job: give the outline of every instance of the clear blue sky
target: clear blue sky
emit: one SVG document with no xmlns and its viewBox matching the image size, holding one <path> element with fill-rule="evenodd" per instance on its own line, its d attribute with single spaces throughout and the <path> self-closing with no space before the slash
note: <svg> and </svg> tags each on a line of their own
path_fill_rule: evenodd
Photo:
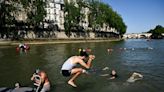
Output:
<svg viewBox="0 0 164 92">
<path fill-rule="evenodd" d="M 162 25 L 164 28 L 164 0 L 102 0 L 100 1 L 108 4 L 112 7 L 115 12 L 116 10 L 118 14 L 120 14 L 123 19 L 123 20 L 127 26 L 127 30 L 126 33 L 137 33 L 146 32 L 150 30 L 151 29 L 155 28 L 156 25 Z"/>
</svg>

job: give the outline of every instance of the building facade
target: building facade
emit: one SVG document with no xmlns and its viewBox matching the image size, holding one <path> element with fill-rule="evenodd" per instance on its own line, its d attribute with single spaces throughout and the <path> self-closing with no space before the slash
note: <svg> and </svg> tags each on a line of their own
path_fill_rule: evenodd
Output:
<svg viewBox="0 0 164 92">
<path fill-rule="evenodd" d="M 47 0 L 46 4 L 47 2 L 47 4 L 45 8 L 47 13 L 46 18 L 45 16 L 45 21 L 48 21 L 52 23 L 53 25 L 58 26 L 59 30 L 64 30 L 64 10 L 63 12 L 64 6 L 64 1 L 62 0 Z M 45 27 L 48 27 L 48 24 L 45 24 Z"/>
</svg>

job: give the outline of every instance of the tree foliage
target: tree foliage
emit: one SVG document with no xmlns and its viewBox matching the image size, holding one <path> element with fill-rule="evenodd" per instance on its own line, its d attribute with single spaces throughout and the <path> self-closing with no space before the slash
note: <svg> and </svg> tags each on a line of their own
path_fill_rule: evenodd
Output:
<svg viewBox="0 0 164 92">
<path fill-rule="evenodd" d="M 18 36 L 18 30 L 24 28 L 25 31 L 25 26 L 29 26 L 35 28 L 40 25 L 40 22 L 42 22 L 46 14 L 46 12 L 45 8 L 46 2 L 43 2 L 43 0 L 2 0 L 0 4 L 0 19 L 1 19 L 0 23 L 0 27 L 1 31 L 0 30 L 1 38 L 3 38 L 5 34 L 5 38 L 9 38 L 14 39 L 12 38 Z M 19 14 L 22 14 L 27 15 L 27 19 L 25 20 L 21 20 L 17 19 L 19 16 Z"/>
<path fill-rule="evenodd" d="M 151 38 L 157 39 L 162 38 L 163 38 L 162 33 L 164 33 L 164 27 L 160 26 L 162 25 L 158 25 L 153 29 L 149 30 L 148 33 L 152 33 Z"/>
<path fill-rule="evenodd" d="M 110 27 L 113 28 L 115 28 L 119 33 L 121 35 L 125 33 L 126 33 L 126 29 L 127 27 L 123 21 L 122 17 L 116 12 L 114 11 L 113 10 L 110 6 L 101 2 L 99 2 L 92 0 L 91 2 L 85 3 L 87 2 L 82 2 L 82 0 L 77 0 L 77 3 L 73 2 L 73 1 L 68 3 L 67 1 L 69 0 L 65 0 L 65 9 L 64 11 L 66 15 L 65 16 L 65 27 L 66 31 L 70 31 L 71 27 L 75 25 L 79 24 L 80 20 L 82 20 L 84 17 L 83 13 L 80 13 L 80 12 L 82 9 L 82 7 L 88 7 L 90 12 L 88 16 L 89 26 L 90 27 L 94 30 L 100 30 L 103 26 L 103 24 L 105 24 Z"/>
<path fill-rule="evenodd" d="M 81 25 L 83 21 L 86 16 L 85 16 L 83 11 L 81 11 L 85 8 L 88 8 L 89 10 L 88 18 L 89 24 L 88 26 L 95 30 L 100 30 L 103 26 L 105 24 L 110 27 L 113 28 L 115 28 L 119 33 L 121 35 L 125 33 L 127 28 L 120 15 L 116 12 L 108 5 L 101 2 L 96 2 L 96 0 L 88 0 L 91 2 L 84 2 L 84 0 L 76 0 L 76 3 L 71 0 L 68 1 L 68 0 L 64 0 L 65 4 L 64 12 L 65 14 L 64 20 L 65 20 L 64 24 L 65 30 L 69 35 L 70 31 L 75 30 L 83 29 L 82 27 L 84 26 L 80 25 L 81 22 Z M 1 18 L 0 24 L 0 28 L 4 31 L 1 31 L 0 30 L 1 36 L 3 32 L 5 33 L 9 33 L 8 32 L 7 30 L 11 31 L 16 29 L 14 29 L 10 30 L 15 26 L 16 28 L 16 23 L 20 23 L 19 22 L 15 17 L 16 13 L 22 11 L 22 8 L 27 14 L 27 18 L 25 22 L 24 20 L 22 24 L 31 28 L 32 27 L 34 31 L 40 25 L 46 15 L 46 11 L 45 8 L 46 4 L 46 0 L 2 0 L 0 4 L 0 20 Z"/>
<path fill-rule="evenodd" d="M 89 18 L 90 26 L 94 28 L 97 27 L 101 27 L 103 26 L 103 22 L 104 23 L 111 27 L 116 28 L 118 32 L 122 35 L 122 34 L 126 33 L 126 28 L 127 28 L 121 17 L 117 12 L 113 11 L 113 9 L 108 5 L 101 2 L 91 2 L 90 4 L 90 8 L 91 12 L 89 16 Z"/>
<path fill-rule="evenodd" d="M 70 35 L 70 31 L 72 30 L 76 30 L 79 26 L 80 21 L 83 17 L 83 14 L 81 13 L 81 9 L 83 6 L 83 2 L 80 0 L 76 2 L 79 4 L 76 4 L 76 3 L 72 1 L 68 2 L 69 1 L 65 0 L 65 10 L 64 8 L 65 18 L 64 16 L 65 20 L 64 25 L 66 33 L 67 33 L 69 37 Z"/>
<path fill-rule="evenodd" d="M 15 19 L 12 13 L 10 12 L 16 11 L 16 8 L 12 5 L 10 0 L 5 0 L 1 2 L 0 5 L 0 21 L 1 19 L 0 23 L 0 27 L 1 31 L 0 29 L 1 37 L 2 39 L 5 34 L 6 34 L 6 38 L 9 38 L 10 32 L 13 30 L 11 28 L 15 22 Z"/>
</svg>

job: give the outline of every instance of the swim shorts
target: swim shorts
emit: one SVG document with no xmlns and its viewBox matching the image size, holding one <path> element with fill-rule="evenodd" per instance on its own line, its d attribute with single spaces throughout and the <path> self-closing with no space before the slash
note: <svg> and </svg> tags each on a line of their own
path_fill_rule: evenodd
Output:
<svg viewBox="0 0 164 92">
<path fill-rule="evenodd" d="M 70 76 L 71 74 L 72 73 L 68 70 L 62 70 L 62 75 L 66 77 Z"/>
</svg>

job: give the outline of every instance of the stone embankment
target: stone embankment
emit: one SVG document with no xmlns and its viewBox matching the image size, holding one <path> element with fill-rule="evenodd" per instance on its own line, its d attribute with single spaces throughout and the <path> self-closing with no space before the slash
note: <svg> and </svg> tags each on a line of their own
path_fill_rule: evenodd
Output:
<svg viewBox="0 0 164 92">
<path fill-rule="evenodd" d="M 17 45 L 21 43 L 32 44 L 51 44 L 66 43 L 80 43 L 95 42 L 106 42 L 115 41 L 119 41 L 123 39 L 118 39 L 114 38 L 108 39 L 97 38 L 93 39 L 79 39 L 75 38 L 77 39 L 73 38 L 75 39 L 27 39 L 20 41 L 14 41 L 8 40 L 0 39 L 0 43 L 1 47 L 3 45 Z"/>
<path fill-rule="evenodd" d="M 17 45 L 21 43 L 34 44 L 47 44 L 64 43 L 80 43 L 84 42 L 82 43 L 91 42 L 97 42 L 112 41 L 116 41 L 121 40 L 119 36 L 117 35 L 119 34 L 115 34 L 111 32 L 110 33 L 106 32 L 108 33 L 100 32 L 71 32 L 69 37 L 64 33 L 66 32 L 39 32 L 41 31 L 34 33 L 33 31 L 29 31 L 25 33 L 21 33 L 24 34 L 20 37 L 24 37 L 18 40 L 20 41 L 11 41 L 11 39 L 6 39 L 5 36 L 3 38 L 5 39 L 0 39 L 0 45 Z M 22 34 L 17 34 L 20 35 Z"/>
</svg>

